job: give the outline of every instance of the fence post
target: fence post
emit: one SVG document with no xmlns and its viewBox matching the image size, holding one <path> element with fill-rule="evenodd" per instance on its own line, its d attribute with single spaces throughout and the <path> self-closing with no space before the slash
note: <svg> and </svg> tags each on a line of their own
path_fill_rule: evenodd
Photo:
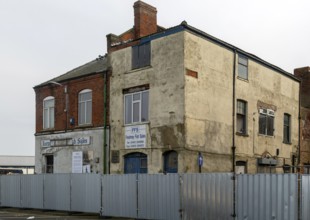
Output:
<svg viewBox="0 0 310 220">
<path fill-rule="evenodd" d="M 178 174 L 179 178 L 179 193 L 180 203 L 180 207 L 179 211 L 180 217 L 181 220 L 183 219 L 183 174 Z"/>
<path fill-rule="evenodd" d="M 136 173 L 136 196 L 137 194 L 136 199 L 136 208 L 137 206 L 136 215 L 138 219 L 139 216 L 139 185 L 138 187 L 139 181 L 139 175 L 140 174 Z"/>
</svg>

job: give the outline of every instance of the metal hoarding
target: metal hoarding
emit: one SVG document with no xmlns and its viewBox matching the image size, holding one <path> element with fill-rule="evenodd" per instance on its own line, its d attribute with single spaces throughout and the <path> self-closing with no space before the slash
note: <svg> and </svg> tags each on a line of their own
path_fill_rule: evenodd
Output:
<svg viewBox="0 0 310 220">
<path fill-rule="evenodd" d="M 137 186 L 136 182 L 137 178 L 137 174 L 128 174 L 124 175 L 104 175 L 102 178 L 102 185 L 103 189 L 102 193 L 103 207 L 102 214 L 105 216 L 126 217 L 131 218 L 137 218 Z"/>
<path fill-rule="evenodd" d="M 85 212 L 94 213 L 99 213 L 101 208 L 101 175 L 99 174 L 71 174 L 71 211 Z"/>
<path fill-rule="evenodd" d="M 13 207 L 20 208 L 21 206 L 21 175 L 9 175 L 5 176 L 1 176 L 0 180 L 1 182 L 1 206 L 4 207 Z"/>
<path fill-rule="evenodd" d="M 296 220 L 298 213 L 297 209 L 298 199 L 298 189 L 297 174 L 262 174 L 250 175 L 246 174 L 237 176 L 237 219 L 248 220 L 262 220 L 260 219 L 269 220 L 277 219 L 286 220 Z"/>
<path fill-rule="evenodd" d="M 301 178 L 301 214 L 302 220 L 309 220 L 310 218 L 310 210 L 309 206 L 310 202 L 310 175 L 302 175 Z"/>
<path fill-rule="evenodd" d="M 43 209 L 43 185 L 44 175 L 21 175 L 21 204 L 22 208 L 30 208 Z"/>
<path fill-rule="evenodd" d="M 210 173 L 206 174 L 186 174 L 182 175 L 183 182 L 181 186 L 181 196 L 183 211 L 183 219 L 206 219 L 219 220 L 232 219 L 233 207 L 233 182 L 231 173 Z"/>
<path fill-rule="evenodd" d="M 70 194 L 71 196 L 70 189 L 71 178 L 70 175 L 72 174 L 46 174 L 44 177 L 44 209 L 52 210 L 69 211 L 71 210 L 70 205 Z"/>
<path fill-rule="evenodd" d="M 163 219 L 176 220 L 180 219 L 180 193 L 179 174 L 173 174 L 161 175 L 159 174 L 153 175 L 142 174 L 138 176 L 138 219 Z"/>
</svg>

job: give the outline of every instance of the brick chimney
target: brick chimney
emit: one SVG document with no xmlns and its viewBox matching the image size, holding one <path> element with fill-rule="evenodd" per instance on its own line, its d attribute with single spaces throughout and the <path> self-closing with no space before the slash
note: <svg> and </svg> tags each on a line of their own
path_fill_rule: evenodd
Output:
<svg viewBox="0 0 310 220">
<path fill-rule="evenodd" d="M 134 6 L 134 27 L 135 37 L 136 39 L 145 36 L 152 34 L 157 32 L 157 12 L 156 8 L 143 2 L 139 0 L 140 1 L 135 2 L 133 8 Z"/>
<path fill-rule="evenodd" d="M 301 106 L 306 108 L 310 108 L 310 68 L 309 66 L 307 67 L 298 68 L 294 69 L 294 75 L 301 80 L 301 86 L 300 90 L 301 98 Z"/>
</svg>

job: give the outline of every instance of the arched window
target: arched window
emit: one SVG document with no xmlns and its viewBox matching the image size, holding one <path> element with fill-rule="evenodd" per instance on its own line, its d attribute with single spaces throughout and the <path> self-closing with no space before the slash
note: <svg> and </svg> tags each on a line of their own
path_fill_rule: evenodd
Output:
<svg viewBox="0 0 310 220">
<path fill-rule="evenodd" d="M 125 174 L 134 173 L 146 173 L 148 172 L 147 165 L 147 155 L 142 153 L 131 153 L 124 156 L 125 161 L 124 166 L 124 172 Z"/>
<path fill-rule="evenodd" d="M 54 124 L 55 118 L 54 119 L 55 111 L 55 100 L 53 96 L 47 96 L 43 101 L 43 129 L 49 129 L 54 128 Z"/>
<path fill-rule="evenodd" d="M 88 89 L 86 89 L 82 91 L 79 93 L 78 101 L 79 99 L 78 110 L 78 119 L 79 125 L 91 124 L 92 122 L 92 91 Z"/>
<path fill-rule="evenodd" d="M 176 151 L 168 151 L 163 154 L 164 162 L 164 173 L 177 173 L 178 171 L 178 155 Z"/>
<path fill-rule="evenodd" d="M 247 162 L 245 161 L 236 161 L 236 174 L 243 174 L 247 173 Z"/>
</svg>

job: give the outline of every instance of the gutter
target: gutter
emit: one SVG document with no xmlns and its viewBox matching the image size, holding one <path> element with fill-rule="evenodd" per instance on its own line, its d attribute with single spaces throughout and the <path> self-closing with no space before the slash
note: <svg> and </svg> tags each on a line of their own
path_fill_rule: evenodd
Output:
<svg viewBox="0 0 310 220">
<path fill-rule="evenodd" d="M 103 121 L 104 126 L 103 127 L 103 155 L 102 153 L 103 159 L 103 173 L 106 174 L 107 174 L 107 158 L 108 154 L 107 149 L 107 137 L 106 133 L 107 123 L 107 77 L 108 71 L 104 71 L 106 72 L 103 72 L 104 76 L 104 90 L 103 88 L 104 104 Z"/>
</svg>

